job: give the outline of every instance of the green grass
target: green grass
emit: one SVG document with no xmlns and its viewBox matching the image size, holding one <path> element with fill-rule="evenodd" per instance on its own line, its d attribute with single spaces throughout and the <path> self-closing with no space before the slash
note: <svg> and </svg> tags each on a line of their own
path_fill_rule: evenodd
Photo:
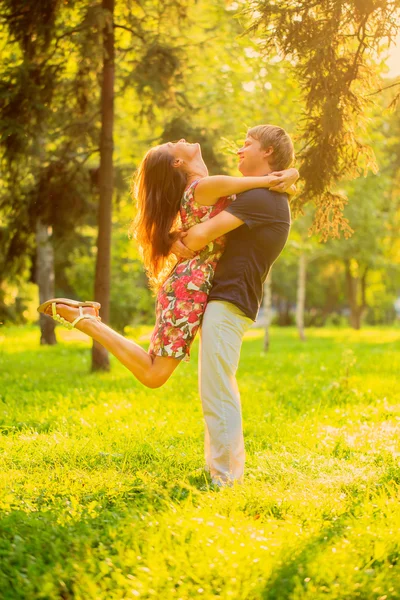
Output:
<svg viewBox="0 0 400 600">
<path fill-rule="evenodd" d="M 0 332 L 0 518 L 0 599 L 77 599 L 81 600 L 213 598 L 251 600 L 400 599 L 400 330 L 309 330 L 306 344 L 299 342 L 294 329 L 273 329 L 271 352 L 262 354 L 262 331 L 254 330 L 244 342 L 239 377 L 242 398 L 247 459 L 245 484 L 233 488 L 213 490 L 203 469 L 203 419 L 197 389 L 197 346 L 190 364 L 183 364 L 164 388 L 148 391 L 114 360 L 110 374 L 89 374 L 89 343 L 80 333 L 57 329 L 61 341 L 57 347 L 39 347 L 36 328 L 3 328 Z"/>
</svg>

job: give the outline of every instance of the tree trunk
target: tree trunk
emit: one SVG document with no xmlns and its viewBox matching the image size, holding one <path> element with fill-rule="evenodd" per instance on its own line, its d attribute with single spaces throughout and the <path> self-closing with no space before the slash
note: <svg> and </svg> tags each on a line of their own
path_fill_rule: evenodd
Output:
<svg viewBox="0 0 400 600">
<path fill-rule="evenodd" d="M 94 294 L 95 300 L 101 303 L 101 318 L 107 324 L 109 319 L 111 263 L 112 198 L 113 194 L 113 132 L 114 110 L 114 33 L 113 28 L 114 0 L 102 0 L 102 8 L 108 12 L 107 21 L 104 32 L 103 51 L 103 75 L 101 95 L 101 107 L 102 121 L 100 141 L 99 197 L 98 231 L 96 269 L 95 278 L 95 290 Z M 94 341 L 92 352 L 92 370 L 110 370 L 108 352 L 98 343 Z"/>
<path fill-rule="evenodd" d="M 269 350 L 270 341 L 270 337 L 269 332 L 271 320 L 272 296 L 272 285 L 271 287 L 272 279 L 272 274 L 271 269 L 264 284 L 264 300 L 263 302 L 265 318 L 264 348 L 265 353 Z"/>
<path fill-rule="evenodd" d="M 300 339 L 305 342 L 304 319 L 305 300 L 306 290 L 306 283 L 307 263 L 307 259 L 306 254 L 303 250 L 299 257 L 298 283 L 297 290 L 297 298 L 296 319 L 296 323 L 298 330 Z"/>
<path fill-rule="evenodd" d="M 366 281 L 369 268 L 365 267 L 363 275 L 362 275 L 360 283 L 361 283 L 361 306 L 362 314 L 361 316 L 363 317 L 367 309 L 366 294 L 367 281 Z"/>
<path fill-rule="evenodd" d="M 366 266 L 362 278 L 354 277 L 351 271 L 350 261 L 346 261 L 345 265 L 346 267 L 346 283 L 349 307 L 350 309 L 350 315 L 349 320 L 351 327 L 357 330 L 361 329 L 362 318 L 366 309 L 366 278 L 368 270 Z M 358 299 L 359 285 L 361 282 L 361 304 Z"/>
<path fill-rule="evenodd" d="M 50 238 L 50 232 L 48 226 L 44 225 L 39 218 L 36 223 L 36 244 L 37 248 L 36 265 L 36 280 L 39 290 L 39 300 L 40 304 L 49 299 L 54 297 L 54 256 L 53 247 Z M 39 314 L 39 319 L 41 334 L 40 343 L 44 345 L 53 345 L 57 343 L 55 332 L 56 323 L 52 318 L 43 314 Z"/>
</svg>

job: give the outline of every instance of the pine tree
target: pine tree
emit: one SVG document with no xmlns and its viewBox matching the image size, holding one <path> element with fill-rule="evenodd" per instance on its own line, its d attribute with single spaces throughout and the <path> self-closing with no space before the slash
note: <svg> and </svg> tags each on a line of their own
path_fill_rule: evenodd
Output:
<svg viewBox="0 0 400 600">
<path fill-rule="evenodd" d="M 306 0 L 253 0 L 250 10 L 253 21 L 251 29 L 261 33 L 265 52 L 269 55 L 277 51 L 291 61 L 293 74 L 301 86 L 304 101 L 303 124 L 300 140 L 296 144 L 301 148 L 298 157 L 301 162 L 300 174 L 304 184 L 296 202 L 298 211 L 308 201 L 313 200 L 316 206 L 314 229 L 326 240 L 329 236 L 338 237 L 341 231 L 347 238 L 352 231 L 343 213 L 347 198 L 337 190 L 336 183 L 344 179 L 351 179 L 368 170 L 376 171 L 377 167 L 373 150 L 363 142 L 362 137 L 366 123 L 365 116 L 366 107 L 372 102 L 371 94 L 379 85 L 376 57 L 384 43 L 389 44 L 400 28 L 400 0 L 324 0 L 320 2 L 310 2 Z"/>
</svg>

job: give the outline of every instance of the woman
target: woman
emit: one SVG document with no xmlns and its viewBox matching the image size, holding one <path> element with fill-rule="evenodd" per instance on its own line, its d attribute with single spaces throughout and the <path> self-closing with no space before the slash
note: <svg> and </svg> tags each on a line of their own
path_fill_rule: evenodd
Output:
<svg viewBox="0 0 400 600">
<path fill-rule="evenodd" d="M 224 209 L 230 201 L 229 196 L 258 187 L 282 189 L 291 185 L 298 176 L 297 171 L 292 169 L 283 172 L 282 176 L 246 177 L 208 176 L 208 170 L 202 158 L 200 145 L 188 143 L 183 139 L 176 143 L 166 143 L 151 149 L 146 155 L 138 171 L 137 192 L 138 213 L 134 226 L 134 231 L 152 288 L 158 291 L 156 312 L 157 320 L 148 352 L 132 341 L 125 338 L 102 323 L 98 315 L 99 303 L 80 303 L 65 299 L 48 300 L 37 309 L 70 327 L 75 327 L 93 338 L 113 354 L 143 384 L 151 388 L 159 387 L 166 382 L 181 360 L 189 356 L 190 347 L 201 323 L 217 262 L 223 251 L 225 240 L 222 236 L 205 245 L 194 258 L 180 261 L 174 270 L 166 277 L 172 245 L 177 236 L 170 233 L 177 223 L 177 218 L 180 213 L 183 229 L 187 229 L 214 216 Z"/>
</svg>

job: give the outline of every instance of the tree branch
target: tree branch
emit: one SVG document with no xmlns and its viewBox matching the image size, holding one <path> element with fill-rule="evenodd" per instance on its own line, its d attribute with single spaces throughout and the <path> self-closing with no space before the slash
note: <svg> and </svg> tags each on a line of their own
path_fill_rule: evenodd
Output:
<svg viewBox="0 0 400 600">
<path fill-rule="evenodd" d="M 392 84 L 381 88 L 369 94 L 366 95 L 369 96 L 375 95 L 383 91 L 400 85 L 400 80 Z"/>
<path fill-rule="evenodd" d="M 137 37 L 143 41 L 144 43 L 145 39 L 145 36 L 138 33 L 138 32 L 131 28 L 125 25 L 118 24 L 114 22 L 112 26 L 116 29 L 121 29 L 129 32 L 136 37 Z"/>
</svg>

